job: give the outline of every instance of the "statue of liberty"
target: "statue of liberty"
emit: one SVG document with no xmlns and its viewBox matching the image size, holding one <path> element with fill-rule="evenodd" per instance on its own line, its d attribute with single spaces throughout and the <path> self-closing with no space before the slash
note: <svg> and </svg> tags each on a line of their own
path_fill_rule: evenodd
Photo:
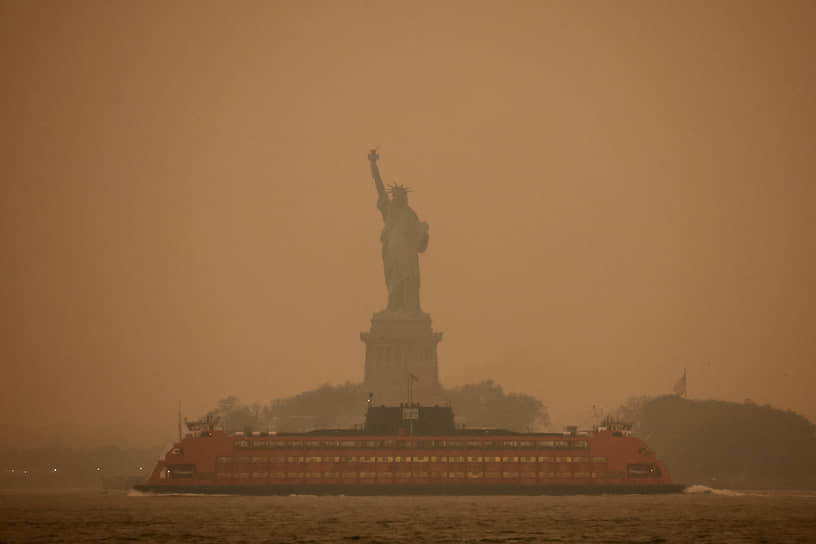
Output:
<svg viewBox="0 0 816 544">
<path fill-rule="evenodd" d="M 392 185 L 386 190 L 379 172 L 377 149 L 372 149 L 368 156 L 378 196 L 377 206 L 383 216 L 384 226 L 381 235 L 383 264 L 388 296 L 387 308 L 375 315 L 380 317 L 421 318 L 429 317 L 421 309 L 419 300 L 420 278 L 418 254 L 424 252 L 427 247 L 429 238 L 427 222 L 420 222 L 415 212 L 409 207 L 407 195 L 410 189 L 398 184 Z"/>
</svg>

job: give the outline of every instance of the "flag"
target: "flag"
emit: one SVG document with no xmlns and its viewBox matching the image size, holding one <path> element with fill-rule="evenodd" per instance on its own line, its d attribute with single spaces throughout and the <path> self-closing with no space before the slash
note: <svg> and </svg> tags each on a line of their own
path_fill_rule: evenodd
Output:
<svg viewBox="0 0 816 544">
<path fill-rule="evenodd" d="M 684 367 L 684 371 L 682 376 L 674 386 L 674 394 L 685 398 L 687 394 L 687 381 L 686 370 Z"/>
</svg>

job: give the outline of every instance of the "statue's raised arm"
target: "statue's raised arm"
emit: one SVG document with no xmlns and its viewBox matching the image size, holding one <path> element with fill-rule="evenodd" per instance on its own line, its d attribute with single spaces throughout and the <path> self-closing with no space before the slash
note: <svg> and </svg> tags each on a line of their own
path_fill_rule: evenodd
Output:
<svg viewBox="0 0 816 544">
<path fill-rule="evenodd" d="M 411 319 L 420 318 L 426 319 L 427 315 L 421 309 L 419 300 L 420 276 L 418 254 L 424 252 L 428 243 L 428 223 L 420 221 L 417 215 L 408 205 L 408 196 L 409 188 L 396 183 L 386 189 L 381 177 L 377 163 L 379 156 L 375 148 L 368 153 L 372 174 L 378 194 L 377 206 L 382 215 L 384 224 L 380 237 L 386 285 L 388 290 L 388 304 L 385 310 L 376 315 L 381 316 L 410 316 Z"/>
<path fill-rule="evenodd" d="M 370 150 L 368 157 L 370 162 L 372 175 L 378 194 L 380 200 L 388 198 L 378 167 L 377 162 L 379 156 L 376 148 Z"/>
</svg>

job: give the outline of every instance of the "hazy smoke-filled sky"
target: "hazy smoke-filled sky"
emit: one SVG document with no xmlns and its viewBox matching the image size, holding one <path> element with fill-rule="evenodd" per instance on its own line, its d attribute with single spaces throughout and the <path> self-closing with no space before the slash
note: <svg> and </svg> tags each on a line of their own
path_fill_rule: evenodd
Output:
<svg viewBox="0 0 816 544">
<path fill-rule="evenodd" d="M 667 393 L 687 367 L 689 396 L 773 404 L 816 419 L 816 188 L 816 37 L 816 3 L 790 2 L 0 2 L 2 225 L 2 422 L 173 423 L 179 399 L 194 417 L 228 394 L 263 402 L 319 385 L 362 380 L 364 349 L 358 335 L 386 302 L 379 238 L 381 222 L 366 154 L 379 143 L 383 175 L 414 188 L 409 203 L 430 226 L 430 248 L 420 257 L 423 307 L 446 337 L 439 347 L 441 381 L 446 387 L 493 378 L 507 389 L 541 397 L 557 424 L 584 419 L 595 404 L 611 410 L 631 395 Z"/>
</svg>

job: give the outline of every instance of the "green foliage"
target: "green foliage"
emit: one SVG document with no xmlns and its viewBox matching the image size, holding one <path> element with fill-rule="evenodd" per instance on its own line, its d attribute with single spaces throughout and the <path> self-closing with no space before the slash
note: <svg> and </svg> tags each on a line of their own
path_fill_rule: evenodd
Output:
<svg viewBox="0 0 816 544">
<path fill-rule="evenodd" d="M 640 431 L 642 414 L 644 407 L 654 399 L 648 396 L 632 396 L 612 414 L 613 419 L 632 424 L 634 432 Z"/>
<path fill-rule="evenodd" d="M 368 397 L 360 384 L 353 384 L 348 382 L 342 385 L 334 386 L 325 384 L 316 389 L 303 392 L 291 397 L 273 401 L 269 408 L 270 412 L 278 416 L 294 416 L 306 414 L 324 415 L 359 416 L 365 412 Z"/>
<path fill-rule="evenodd" d="M 338 386 L 326 385 L 286 398 L 274 400 L 265 406 L 256 403 L 251 406 L 242 404 L 237 397 L 231 396 L 219 401 L 216 409 L 207 414 L 218 416 L 225 430 L 232 431 L 264 430 L 273 429 L 278 431 L 295 432 L 323 428 L 347 427 L 356 422 L 361 422 L 367 406 L 368 394 L 360 384 L 346 383 Z M 542 428 L 550 422 L 543 404 L 532 396 L 514 393 L 505 394 L 500 385 L 488 380 L 479 384 L 467 385 L 451 389 L 446 392 L 456 415 L 470 427 L 487 427 L 523 431 Z"/>
<path fill-rule="evenodd" d="M 695 401 L 673 396 L 663 396 L 643 402 L 637 413 L 641 435 L 666 463 L 674 480 L 686 483 L 697 483 L 712 486 L 752 488 L 793 488 L 816 487 L 816 427 L 805 418 L 797 414 L 751 403 L 741 404 L 715 400 Z"/>
<path fill-rule="evenodd" d="M 468 427 L 500 428 L 516 431 L 527 431 L 536 430 L 545 427 L 549 424 L 549 417 L 541 401 L 529 395 L 515 393 L 505 394 L 500 385 L 490 380 L 480 383 L 460 386 L 446 391 L 456 416 L 464 421 Z"/>
</svg>

